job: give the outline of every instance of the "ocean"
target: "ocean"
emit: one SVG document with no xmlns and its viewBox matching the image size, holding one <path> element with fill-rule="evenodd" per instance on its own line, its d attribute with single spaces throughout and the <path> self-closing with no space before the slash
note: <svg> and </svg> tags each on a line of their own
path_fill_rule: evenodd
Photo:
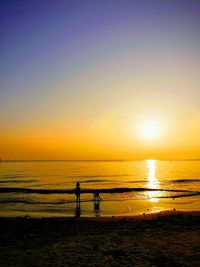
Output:
<svg viewBox="0 0 200 267">
<path fill-rule="evenodd" d="M 29 216 L 36 217 L 81 216 L 117 216 L 143 214 L 165 210 L 200 210 L 200 161 L 167 161 L 147 160 L 145 161 L 2 161 L 0 164 L 0 216 Z M 81 202 L 78 208 L 75 200 L 74 189 L 77 182 L 79 182 L 81 187 Z M 99 189 L 101 200 L 98 208 L 94 206 L 93 195 L 95 189 Z"/>
</svg>

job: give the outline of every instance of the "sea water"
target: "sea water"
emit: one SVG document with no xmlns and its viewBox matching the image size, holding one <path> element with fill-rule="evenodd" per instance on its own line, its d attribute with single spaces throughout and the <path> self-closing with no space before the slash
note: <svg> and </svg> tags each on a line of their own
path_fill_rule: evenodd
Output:
<svg viewBox="0 0 200 267">
<path fill-rule="evenodd" d="M 145 161 L 2 161 L 0 164 L 0 216 L 35 216 L 39 217 L 54 216 L 98 216 L 131 215 L 147 213 L 169 209 L 188 210 L 200 210 L 200 161 L 167 161 L 147 160 Z M 79 182 L 82 190 L 80 207 L 75 200 L 74 189 L 77 182 Z M 97 188 L 100 193 L 101 201 L 98 210 L 94 208 L 93 197 L 93 193 Z"/>
</svg>

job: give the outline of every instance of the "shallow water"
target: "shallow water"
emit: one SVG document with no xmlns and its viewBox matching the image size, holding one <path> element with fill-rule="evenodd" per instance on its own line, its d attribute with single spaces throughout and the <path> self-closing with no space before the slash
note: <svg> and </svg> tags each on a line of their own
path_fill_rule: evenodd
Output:
<svg viewBox="0 0 200 267">
<path fill-rule="evenodd" d="M 22 215 L 41 216 L 74 216 L 74 214 L 85 216 L 96 216 L 125 215 L 138 214 L 168 209 L 195 210 L 199 210 L 200 172 L 200 161 L 163 161 L 149 160 L 147 161 L 13 161 L 0 163 L 0 216 L 18 216 Z M 75 197 L 73 191 L 76 182 L 80 182 L 83 193 L 81 196 L 81 208 L 76 209 Z M 99 210 L 94 210 L 92 199 L 94 189 L 99 189 L 101 193 L 101 201 Z"/>
</svg>

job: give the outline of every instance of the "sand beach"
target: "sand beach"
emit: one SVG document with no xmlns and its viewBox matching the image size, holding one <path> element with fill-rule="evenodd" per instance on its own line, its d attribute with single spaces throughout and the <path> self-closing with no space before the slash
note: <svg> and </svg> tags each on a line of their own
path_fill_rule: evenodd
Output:
<svg viewBox="0 0 200 267">
<path fill-rule="evenodd" d="M 200 239 L 200 212 L 165 211 L 157 213 L 137 216 L 88 218 L 84 217 L 76 218 L 34 218 L 28 217 L 0 218 L 0 237 L 1 241 L 0 250 L 0 266 L 4 267 L 9 266 L 65 266 L 167 266 L 171 267 L 184 266 L 199 266 L 200 247 L 199 243 Z"/>
</svg>

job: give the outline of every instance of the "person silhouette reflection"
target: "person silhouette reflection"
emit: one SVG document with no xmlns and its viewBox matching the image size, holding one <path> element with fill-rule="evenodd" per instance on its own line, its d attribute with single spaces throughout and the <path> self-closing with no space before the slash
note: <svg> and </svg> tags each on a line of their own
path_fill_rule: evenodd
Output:
<svg viewBox="0 0 200 267">
<path fill-rule="evenodd" d="M 78 200 L 76 203 L 75 213 L 75 217 L 80 217 L 81 213 L 81 208 L 80 203 Z"/>
<path fill-rule="evenodd" d="M 100 216 L 100 203 L 101 199 L 99 193 L 99 192 L 97 189 L 94 193 L 93 203 L 94 205 L 94 211 L 96 216 Z"/>
</svg>

